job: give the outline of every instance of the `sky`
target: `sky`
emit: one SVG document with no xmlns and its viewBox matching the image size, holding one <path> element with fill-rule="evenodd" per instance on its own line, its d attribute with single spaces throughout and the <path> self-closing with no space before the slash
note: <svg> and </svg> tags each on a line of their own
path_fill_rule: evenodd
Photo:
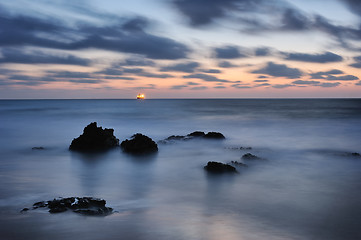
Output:
<svg viewBox="0 0 361 240">
<path fill-rule="evenodd" d="M 126 0 L 71 0 L 13 0 L 0 2 L 0 99 L 31 99 L 134 98 L 139 93 L 145 93 L 147 98 L 356 98 L 361 97 L 361 0 Z"/>
</svg>

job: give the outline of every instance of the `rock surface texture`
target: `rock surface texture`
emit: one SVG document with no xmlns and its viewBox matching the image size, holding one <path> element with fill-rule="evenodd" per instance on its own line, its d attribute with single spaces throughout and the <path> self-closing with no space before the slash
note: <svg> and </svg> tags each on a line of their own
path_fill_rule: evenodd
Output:
<svg viewBox="0 0 361 240">
<path fill-rule="evenodd" d="M 135 134 L 135 136 L 134 134 L 130 140 L 127 139 L 123 141 L 120 145 L 124 152 L 125 152 L 133 154 L 142 154 L 153 153 L 158 151 L 158 147 L 156 143 L 150 138 L 149 137 L 139 133 Z"/>
</svg>

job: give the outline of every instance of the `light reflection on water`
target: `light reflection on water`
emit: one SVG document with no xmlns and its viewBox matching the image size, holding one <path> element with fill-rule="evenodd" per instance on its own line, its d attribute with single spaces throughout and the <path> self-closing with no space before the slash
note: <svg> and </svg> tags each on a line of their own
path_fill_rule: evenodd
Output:
<svg viewBox="0 0 361 240">
<path fill-rule="evenodd" d="M 360 239 L 359 223 L 361 219 L 361 159 L 344 156 L 344 152 L 361 152 L 361 131 L 360 100 L 315 100 L 311 105 L 309 101 L 223 100 L 158 100 L 141 102 L 126 100 L 103 100 L 69 101 L 0 101 L 1 138 L 0 147 L 2 155 L 0 163 L 0 233 L 3 239 L 121 239 L 339 239 Z M 84 126 L 95 120 L 102 126 L 115 129 L 115 135 L 122 140 L 137 132 L 143 133 L 158 141 L 170 135 L 186 134 L 196 130 L 222 132 L 228 138 L 224 141 L 194 141 L 160 145 L 158 154 L 145 157 L 132 157 L 116 149 L 104 154 L 90 155 L 69 152 L 67 148 L 71 140 L 80 134 Z M 98 218 L 80 216 L 70 213 L 52 215 L 39 209 L 20 215 L 19 211 L 37 201 L 48 200 L 60 196 L 91 196 L 103 198 L 118 212 L 110 216 Z M 267 159 L 259 162 L 248 162 L 249 167 L 240 171 L 239 175 L 216 176 L 207 174 L 202 168 L 209 161 L 231 162 L 240 160 L 241 155 L 248 151 Z M 254 148 L 251 150 L 231 150 L 241 146 Z M 44 146 L 45 150 L 30 150 L 35 146 Z"/>
</svg>

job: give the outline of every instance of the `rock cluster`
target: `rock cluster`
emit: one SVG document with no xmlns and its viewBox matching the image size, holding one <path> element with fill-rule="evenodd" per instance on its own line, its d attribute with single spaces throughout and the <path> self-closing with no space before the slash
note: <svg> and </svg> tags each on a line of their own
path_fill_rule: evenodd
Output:
<svg viewBox="0 0 361 240">
<path fill-rule="evenodd" d="M 173 135 L 159 142 L 163 143 L 167 143 L 176 140 L 181 140 L 186 141 L 184 140 L 199 139 L 225 139 L 224 135 L 222 133 L 216 132 L 209 132 L 206 134 L 205 132 L 199 131 L 195 131 L 185 136 L 181 135 Z"/>
<path fill-rule="evenodd" d="M 49 208 L 49 213 L 59 213 L 64 212 L 70 210 L 76 213 L 87 215 L 99 216 L 104 215 L 108 215 L 113 213 L 113 209 L 105 206 L 107 202 L 103 199 L 99 199 L 90 197 L 70 197 L 68 198 L 60 198 L 49 201 L 44 201 L 38 202 L 33 204 L 33 209 L 42 208 Z M 30 210 L 27 208 L 23 208 L 22 212 Z"/>
<path fill-rule="evenodd" d="M 247 153 L 245 154 L 241 157 L 243 160 L 258 160 L 263 159 L 259 157 L 250 153 Z"/>
<path fill-rule="evenodd" d="M 84 128 L 83 132 L 84 133 L 77 138 L 73 139 L 69 148 L 70 150 L 81 151 L 101 151 L 110 149 L 119 146 L 119 140 L 113 135 L 114 131 L 113 129 L 102 129 L 102 127 L 97 127 L 97 123 L 93 122 Z"/>
<path fill-rule="evenodd" d="M 139 133 L 136 133 L 138 134 L 133 135 L 130 140 L 127 139 L 123 141 L 120 145 L 124 152 L 125 152 L 133 154 L 140 154 L 153 153 L 158 151 L 158 147 L 156 143 L 150 138 L 149 137 Z"/>
</svg>

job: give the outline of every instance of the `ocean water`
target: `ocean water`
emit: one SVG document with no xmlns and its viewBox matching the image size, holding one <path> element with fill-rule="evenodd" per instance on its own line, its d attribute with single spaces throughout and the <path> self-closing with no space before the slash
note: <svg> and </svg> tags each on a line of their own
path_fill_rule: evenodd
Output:
<svg viewBox="0 0 361 240">
<path fill-rule="evenodd" d="M 350 153 L 361 152 L 361 99 L 356 99 L 233 99 L 201 100 L 0 100 L 0 239 L 9 240 L 37 239 L 42 240 L 84 239 L 91 240 L 105 239 L 174 240 L 202 239 L 206 240 L 313 239 L 361 239 L 361 158 L 353 157 Z M 116 148 L 106 153 L 89 155 L 70 152 L 68 148 L 72 139 L 79 136 L 86 125 L 95 120 L 99 126 L 115 129 L 114 135 L 122 141 L 139 132 L 159 141 L 171 135 L 185 135 L 194 131 L 221 131 L 227 138 L 223 141 L 198 140 L 159 144 L 159 153 L 149 156 L 133 157 Z M 49 214 L 45 208 L 19 213 L 25 207 L 31 207 L 34 202 L 69 196 L 89 196 L 102 198 L 117 212 L 105 217 L 81 216 L 71 212 Z M 210 161 L 224 162 L 241 161 L 241 156 L 249 152 L 265 159 L 247 162 L 248 168 L 239 169 L 240 175 L 209 175 L 202 168 Z M 32 150 L 33 147 L 44 147 L 44 150 Z M 253 147 L 244 151 L 239 147 Z"/>
</svg>

